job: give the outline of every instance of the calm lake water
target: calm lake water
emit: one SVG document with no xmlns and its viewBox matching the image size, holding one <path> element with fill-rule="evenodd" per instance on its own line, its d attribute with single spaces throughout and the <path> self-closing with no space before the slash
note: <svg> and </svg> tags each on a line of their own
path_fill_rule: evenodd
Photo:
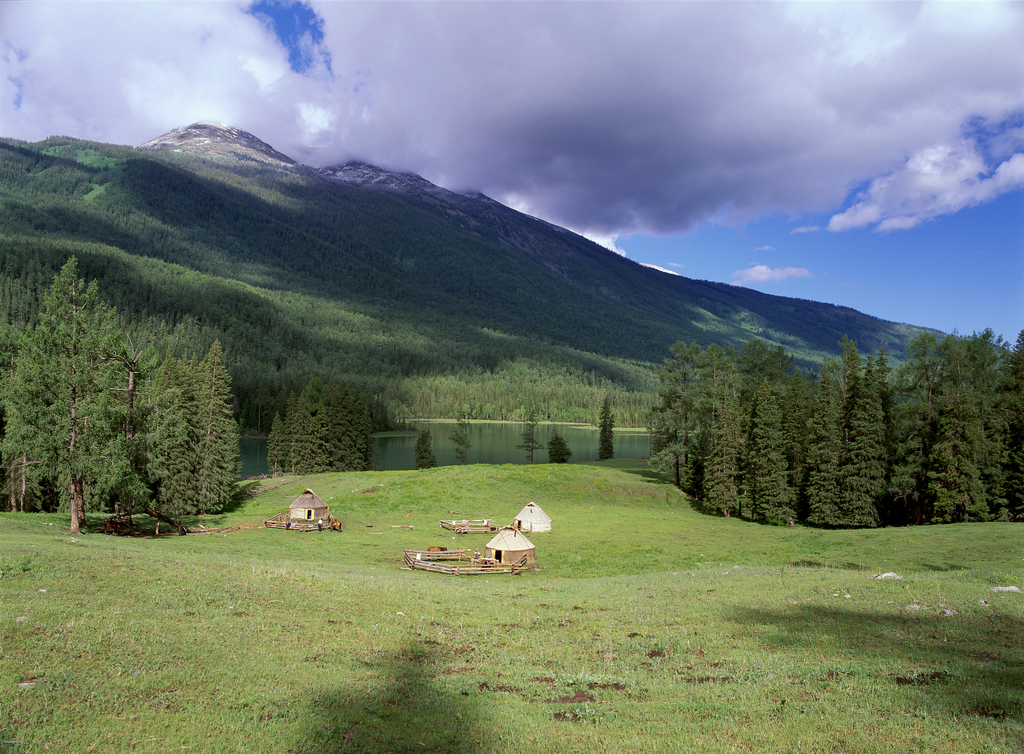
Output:
<svg viewBox="0 0 1024 754">
<path fill-rule="evenodd" d="M 517 423 L 475 422 L 470 424 L 470 447 L 468 453 L 468 463 L 506 464 L 528 464 L 525 452 L 514 447 L 520 443 L 524 425 Z M 598 428 L 587 426 L 538 424 L 534 434 L 543 447 L 534 454 L 534 463 L 548 463 L 546 444 L 556 428 L 573 452 L 572 462 L 592 460 L 597 457 L 599 444 Z M 412 432 L 376 437 L 379 470 L 411 470 L 415 468 L 415 446 L 417 435 Z M 423 427 L 429 427 L 432 435 L 434 452 L 439 466 L 456 465 L 455 449 L 448 437 L 455 423 L 437 422 L 414 422 L 417 431 Z M 243 478 L 268 473 L 266 440 L 261 439 L 242 439 L 240 446 Z M 642 432 L 615 432 L 615 458 L 648 458 L 650 451 L 650 434 Z"/>
</svg>

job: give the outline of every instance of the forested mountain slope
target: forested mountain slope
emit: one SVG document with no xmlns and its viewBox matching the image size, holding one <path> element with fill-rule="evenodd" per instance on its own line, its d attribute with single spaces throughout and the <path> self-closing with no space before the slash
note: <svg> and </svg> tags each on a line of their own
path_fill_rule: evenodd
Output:
<svg viewBox="0 0 1024 754">
<path fill-rule="evenodd" d="M 918 329 L 879 320 L 849 309 L 668 275 L 636 264 L 568 231 L 515 211 L 481 195 L 457 195 L 415 176 L 392 173 L 357 163 L 321 170 L 298 165 L 248 133 L 197 123 L 136 149 L 57 137 L 33 144 L 0 139 L 0 308 L 4 324 L 17 328 L 34 319 L 43 290 L 70 254 L 78 255 L 82 275 L 99 281 L 100 292 L 153 348 L 199 352 L 219 337 L 241 402 L 243 427 L 263 426 L 285 391 L 314 377 L 352 381 L 379 398 L 390 413 L 442 416 L 464 412 L 484 418 L 509 418 L 528 405 L 540 405 L 546 417 L 579 420 L 596 416 L 598 393 L 613 393 L 620 423 L 637 422 L 655 387 L 652 371 L 678 339 L 737 347 L 754 337 L 789 350 L 805 365 L 819 363 L 847 335 L 870 353 L 881 343 L 897 357 Z"/>
</svg>

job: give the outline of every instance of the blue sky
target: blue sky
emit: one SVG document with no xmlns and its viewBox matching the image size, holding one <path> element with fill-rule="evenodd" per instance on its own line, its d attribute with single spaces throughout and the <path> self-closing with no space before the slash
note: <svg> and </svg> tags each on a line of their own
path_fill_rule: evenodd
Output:
<svg viewBox="0 0 1024 754">
<path fill-rule="evenodd" d="M 55 134 L 138 145 L 176 127 L 199 121 L 226 123 L 249 131 L 295 159 L 318 167 L 355 159 L 417 174 L 453 190 L 477 190 L 518 209 L 582 233 L 632 259 L 689 277 L 750 286 L 769 293 L 846 305 L 885 319 L 968 334 L 988 327 L 1012 341 L 1024 327 L 1024 202 L 1024 3 L 806 2 L 274 2 L 46 2 L 0 3 L 0 135 L 34 141 Z"/>
</svg>

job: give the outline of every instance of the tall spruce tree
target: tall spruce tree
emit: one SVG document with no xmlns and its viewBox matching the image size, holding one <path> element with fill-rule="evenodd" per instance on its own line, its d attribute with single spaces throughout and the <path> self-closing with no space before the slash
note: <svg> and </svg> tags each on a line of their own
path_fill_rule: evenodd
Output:
<svg viewBox="0 0 1024 754">
<path fill-rule="evenodd" d="M 899 510 L 892 510 L 891 517 L 892 523 L 907 523 L 919 525 L 930 521 L 932 516 L 932 499 L 927 489 L 929 462 L 937 433 L 940 384 L 943 368 L 943 360 L 937 339 L 932 333 L 923 333 L 908 343 L 906 359 L 895 375 L 893 418 L 894 434 L 894 458 L 890 484 L 890 493 Z"/>
<path fill-rule="evenodd" d="M 743 512 L 739 509 L 740 475 L 740 468 L 744 438 L 742 409 L 737 398 L 727 402 L 718 411 L 716 417 L 716 428 L 713 438 L 713 446 L 706 473 L 706 503 L 709 508 L 719 511 L 726 517 Z"/>
<path fill-rule="evenodd" d="M 1006 409 L 1005 440 L 1005 488 L 1006 510 L 1000 517 L 1012 521 L 1024 521 L 1024 330 L 1022 330 L 1003 365 L 1002 372 L 1002 388 Z"/>
<path fill-rule="evenodd" d="M 807 486 L 808 522 L 820 526 L 837 527 L 846 525 L 839 507 L 840 489 L 840 467 L 842 452 L 839 395 L 839 389 L 834 375 L 837 368 L 834 362 L 827 360 L 821 370 L 814 407 L 808 421 L 807 464 Z"/>
<path fill-rule="evenodd" d="M 429 428 L 425 427 L 418 433 L 415 449 L 415 461 L 417 469 L 426 469 L 436 467 L 437 463 L 432 444 L 432 436 Z"/>
<path fill-rule="evenodd" d="M 455 427 L 450 431 L 449 438 L 455 447 L 455 451 L 456 459 L 460 461 L 463 465 L 468 463 L 468 451 L 471 446 L 471 442 L 469 434 L 470 425 L 468 420 L 464 415 L 456 421 Z"/>
<path fill-rule="evenodd" d="M 695 343 L 688 345 L 681 341 L 671 347 L 672 358 L 666 359 L 664 367 L 659 371 L 659 406 L 652 412 L 649 427 L 652 433 L 653 455 L 650 462 L 656 469 L 673 474 L 676 487 L 683 487 L 692 435 L 697 427 L 697 361 L 701 348 Z"/>
<path fill-rule="evenodd" d="M 524 423 L 524 427 L 521 433 L 521 442 L 515 446 L 516 448 L 524 451 L 526 459 L 532 464 L 534 461 L 535 451 L 544 447 L 536 438 L 536 427 L 538 423 L 537 417 L 535 409 L 531 408 Z"/>
<path fill-rule="evenodd" d="M 154 489 L 154 501 L 156 509 L 168 515 L 197 513 L 199 507 L 197 469 L 199 461 L 197 451 L 199 434 L 198 411 L 193 384 L 194 361 L 178 359 L 168 352 L 158 370 L 148 392 L 151 442 L 148 469 Z"/>
<path fill-rule="evenodd" d="M 267 441 L 268 455 L 268 466 L 272 477 L 277 477 L 282 471 L 284 467 L 285 455 L 284 450 L 286 446 L 286 424 L 282 419 L 279 412 L 275 411 Z"/>
<path fill-rule="evenodd" d="M 850 527 L 876 527 L 879 521 L 878 505 L 887 487 L 888 455 L 886 445 L 887 429 L 885 425 L 885 414 L 881 402 L 886 389 L 883 383 L 885 372 L 884 364 L 870 360 L 866 370 L 859 365 L 850 364 L 846 372 L 848 378 L 842 435 L 845 440 L 840 471 L 839 509 L 839 525 Z M 850 352 L 856 354 L 855 345 Z M 884 352 L 881 357 L 884 363 Z"/>
<path fill-rule="evenodd" d="M 24 428 L 25 452 L 47 467 L 60 490 L 62 503 L 71 511 L 71 533 L 79 533 L 86 508 L 86 487 L 96 479 L 98 469 L 109 456 L 111 442 L 118 431 L 107 422 L 106 405 L 114 379 L 113 364 L 105 358 L 114 350 L 115 324 L 114 312 L 99 301 L 95 280 L 88 285 L 78 277 L 77 258 L 71 257 L 56 276 L 45 298 L 38 325 L 25 333 L 10 395 Z"/>
<path fill-rule="evenodd" d="M 613 433 L 614 427 L 610 398 L 606 395 L 603 401 L 599 421 L 599 441 L 598 460 L 609 460 L 614 458 L 614 437 Z"/>
<path fill-rule="evenodd" d="M 967 379 L 966 344 L 963 338 L 948 336 L 941 344 L 940 348 L 945 364 L 944 377 L 941 384 L 941 405 L 935 441 L 929 460 L 928 489 L 933 499 L 933 521 L 940 523 L 952 523 L 988 519 L 988 506 L 984 488 L 981 482 L 980 445 L 983 429 L 975 406 L 970 396 Z"/>
<path fill-rule="evenodd" d="M 751 442 L 748 460 L 747 488 L 752 516 L 758 520 L 777 524 L 791 522 L 795 514 L 792 507 L 793 495 L 788 483 L 787 466 L 783 439 L 781 410 L 773 391 L 766 379 L 759 390 L 751 414 Z"/>
<path fill-rule="evenodd" d="M 232 416 L 232 398 L 230 377 L 224 364 L 222 348 L 219 341 L 214 341 L 205 359 L 199 365 L 194 383 L 196 387 L 199 433 L 197 452 L 199 457 L 196 482 L 199 499 L 199 513 L 219 513 L 230 501 L 240 472 L 238 427 Z"/>
</svg>

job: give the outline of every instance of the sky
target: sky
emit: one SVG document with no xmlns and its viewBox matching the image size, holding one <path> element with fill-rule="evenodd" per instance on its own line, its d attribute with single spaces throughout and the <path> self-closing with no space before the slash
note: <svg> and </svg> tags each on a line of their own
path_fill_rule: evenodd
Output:
<svg viewBox="0 0 1024 754">
<path fill-rule="evenodd" d="M 586 235 L 635 261 L 683 276 L 755 288 L 767 293 L 844 305 L 884 319 L 968 335 L 988 328 L 1012 342 L 1024 326 L 1024 3 L 516 1 L 316 2 L 51 2 L 0 2 L 0 135 L 34 142 L 58 134 L 133 146 L 195 121 L 223 123 L 247 130 L 300 162 L 319 167 L 354 159 L 419 175 L 453 190 L 478 190 L 510 206 Z"/>
</svg>

